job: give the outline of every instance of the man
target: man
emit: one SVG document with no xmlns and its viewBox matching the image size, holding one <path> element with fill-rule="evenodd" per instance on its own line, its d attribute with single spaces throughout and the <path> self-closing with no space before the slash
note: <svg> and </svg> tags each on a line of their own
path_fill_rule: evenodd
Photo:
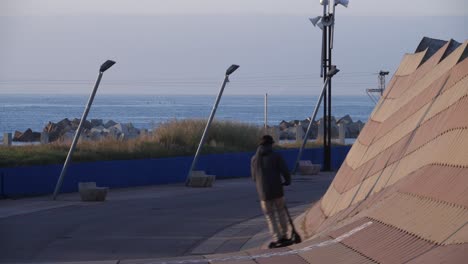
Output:
<svg viewBox="0 0 468 264">
<path fill-rule="evenodd" d="M 291 181 L 291 176 L 284 160 L 280 154 L 273 152 L 274 139 L 269 135 L 264 135 L 261 139 L 255 155 L 251 158 L 251 175 L 256 184 L 257 191 L 261 202 L 261 208 L 265 215 L 270 232 L 274 241 L 270 243 L 269 248 L 281 247 L 291 245 L 292 241 L 288 237 L 288 219 L 285 204 L 283 185 L 290 185 Z M 284 177 L 283 183 L 281 175 Z"/>
</svg>

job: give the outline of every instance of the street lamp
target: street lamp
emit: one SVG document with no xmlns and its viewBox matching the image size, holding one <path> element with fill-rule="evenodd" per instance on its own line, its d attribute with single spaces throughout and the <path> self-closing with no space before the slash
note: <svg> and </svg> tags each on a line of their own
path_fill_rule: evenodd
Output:
<svg viewBox="0 0 468 264">
<path fill-rule="evenodd" d="M 89 112 L 95 96 L 102 77 L 104 72 L 114 65 L 116 61 L 108 60 L 100 66 L 99 73 L 92 92 L 85 109 L 72 142 L 72 144 L 70 148 L 64 164 L 53 194 L 53 200 L 55 200 L 60 190 L 69 164 L 72 158 L 73 153 L 75 149 L 81 133 L 83 124 L 85 121 Z"/>
<path fill-rule="evenodd" d="M 207 132 L 211 124 L 217 109 L 220 100 L 223 92 L 226 85 L 229 81 L 229 76 L 239 68 L 239 65 L 232 64 L 226 71 L 224 79 L 217 97 L 213 106 L 212 110 L 205 128 L 198 146 L 195 156 L 188 173 L 186 180 L 186 186 L 188 186 L 190 182 L 190 180 L 191 174 L 195 167 L 202 147 L 204 143 Z"/>
<path fill-rule="evenodd" d="M 324 139 L 323 143 L 324 153 L 324 171 L 331 171 L 331 96 L 332 76 L 337 73 L 338 69 L 332 65 L 332 56 L 335 16 L 335 5 L 341 5 L 347 7 L 349 3 L 349 0 L 320 0 L 320 3 L 323 7 L 323 12 L 322 16 L 319 16 L 309 19 L 315 27 L 319 27 L 322 31 L 322 44 L 320 68 L 320 77 L 323 77 L 324 81 L 324 85 L 327 89 L 324 88 L 323 93 L 323 98 L 324 112 L 323 116 L 324 124 Z M 333 72 L 333 74 L 329 74 L 329 72 Z"/>
<path fill-rule="evenodd" d="M 317 102 L 313 113 L 311 116 L 310 121 L 301 146 L 298 155 L 293 169 L 292 174 L 295 174 L 298 168 L 300 160 L 302 156 L 302 153 L 308 139 L 312 125 L 315 121 L 316 116 L 321 103 L 323 97 L 326 91 L 326 86 L 327 88 L 328 83 L 334 75 L 340 71 L 341 70 L 337 69 L 335 65 L 332 65 L 330 71 L 328 71 L 325 83 L 324 84 L 321 93 Z"/>
</svg>

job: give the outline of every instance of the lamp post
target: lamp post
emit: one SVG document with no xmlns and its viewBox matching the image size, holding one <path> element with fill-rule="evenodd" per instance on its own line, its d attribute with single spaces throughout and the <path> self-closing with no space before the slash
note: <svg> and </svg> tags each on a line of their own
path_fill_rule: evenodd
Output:
<svg viewBox="0 0 468 264">
<path fill-rule="evenodd" d="M 349 2 L 348 0 L 320 0 L 320 4 L 323 5 L 323 15 L 310 19 L 313 25 L 319 27 L 322 31 L 321 69 L 320 75 L 324 80 L 324 84 L 327 88 L 323 93 L 324 113 L 323 117 L 324 125 L 324 138 L 323 142 L 324 156 L 324 171 L 332 171 L 331 160 L 331 102 L 331 95 L 332 79 L 333 75 L 329 75 L 328 72 L 332 70 L 332 57 L 333 41 L 335 17 L 335 6 L 339 4 L 347 7 Z"/>
<path fill-rule="evenodd" d="M 217 109 L 220 100 L 223 92 L 226 85 L 229 81 L 229 76 L 235 71 L 239 68 L 239 67 L 240 66 L 232 64 L 226 71 L 224 79 L 217 97 L 213 106 L 212 110 L 205 128 L 198 146 L 195 156 L 193 160 L 186 179 L 186 185 L 187 187 L 190 181 L 191 174 L 195 167 L 202 147 L 204 143 L 207 132 L 211 124 Z"/>
<path fill-rule="evenodd" d="M 337 69 L 335 65 L 331 65 L 331 70 L 327 72 L 327 74 L 325 82 L 318 100 L 313 113 L 311 116 L 309 124 L 306 132 L 301 146 L 292 172 L 292 174 L 295 174 L 298 168 L 300 160 L 302 156 L 302 153 L 308 139 L 312 125 L 315 120 L 316 116 L 322 100 L 326 91 L 327 86 L 329 82 L 334 75 L 340 71 L 341 70 Z"/>
<path fill-rule="evenodd" d="M 89 99 L 79 124 L 71 145 L 60 175 L 55 188 L 53 195 L 53 200 L 55 200 L 60 190 L 65 176 L 67 171 L 68 166 L 71 160 L 82 130 L 83 124 L 85 121 L 89 112 L 102 77 L 104 72 L 114 65 L 116 61 L 108 60 L 102 64 L 99 70 L 99 73 L 92 92 Z"/>
<path fill-rule="evenodd" d="M 265 93 L 264 104 L 264 129 L 266 135 L 268 132 L 268 93 Z"/>
</svg>

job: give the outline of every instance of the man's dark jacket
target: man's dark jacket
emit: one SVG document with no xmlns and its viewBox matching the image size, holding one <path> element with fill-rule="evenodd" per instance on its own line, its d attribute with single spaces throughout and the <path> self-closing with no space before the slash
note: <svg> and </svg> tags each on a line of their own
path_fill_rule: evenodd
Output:
<svg viewBox="0 0 468 264">
<path fill-rule="evenodd" d="M 281 176 L 281 174 L 284 178 L 285 185 L 289 185 L 291 181 L 291 176 L 284 160 L 280 154 L 273 152 L 271 145 L 262 145 L 257 148 L 256 154 L 251 158 L 251 174 L 253 179 L 256 183 L 257 190 L 260 200 L 265 201 L 276 199 L 284 196 L 283 187 Z"/>
</svg>

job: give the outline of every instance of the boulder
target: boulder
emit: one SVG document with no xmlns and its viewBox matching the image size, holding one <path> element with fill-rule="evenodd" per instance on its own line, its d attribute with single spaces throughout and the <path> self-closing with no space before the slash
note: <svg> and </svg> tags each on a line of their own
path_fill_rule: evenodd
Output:
<svg viewBox="0 0 468 264">
<path fill-rule="evenodd" d="M 71 130 L 67 132 L 60 136 L 59 140 L 62 142 L 71 143 L 73 140 L 75 133 L 75 131 Z"/>
<path fill-rule="evenodd" d="M 22 133 L 18 131 L 15 131 L 15 135 L 14 136 L 13 141 L 24 142 L 33 142 L 40 141 L 41 133 L 37 132 L 33 132 L 29 127 L 27 130 Z"/>
<path fill-rule="evenodd" d="M 64 129 L 65 127 L 70 126 L 72 125 L 71 121 L 67 118 L 63 119 L 56 124 L 60 130 Z M 49 123 L 51 123 L 50 121 Z"/>
<path fill-rule="evenodd" d="M 289 122 L 289 127 L 294 127 L 298 125 L 300 121 L 298 120 L 293 120 Z"/>
<path fill-rule="evenodd" d="M 76 130 L 78 127 L 81 120 L 81 119 L 76 118 L 71 121 L 71 125 L 72 129 Z M 86 120 L 83 123 L 83 129 L 91 129 L 93 127 L 90 121 Z"/>
<path fill-rule="evenodd" d="M 108 128 L 108 136 L 109 136 L 115 139 L 119 138 L 122 133 L 119 129 L 113 126 L 112 126 Z"/>
<path fill-rule="evenodd" d="M 348 114 L 338 120 L 333 116 L 331 118 L 331 128 L 332 138 L 339 138 L 339 129 L 338 124 L 342 123 L 346 125 L 346 129 L 345 133 L 347 138 L 355 138 L 358 136 L 364 125 L 361 121 L 353 122 L 352 118 Z M 287 139 L 291 140 L 295 138 L 296 131 L 296 127 L 302 127 L 303 130 L 306 131 L 310 121 L 310 117 L 301 121 L 297 120 L 293 120 L 288 122 L 283 120 L 280 123 L 280 139 L 284 140 Z M 318 135 L 320 134 L 318 130 L 320 125 L 323 121 L 323 118 L 322 118 L 312 123 L 309 138 L 312 139 L 317 139 Z"/>
<path fill-rule="evenodd" d="M 279 125 L 280 129 L 280 131 L 282 131 L 290 127 L 290 124 L 284 120 L 282 120 Z"/>
<path fill-rule="evenodd" d="M 285 130 L 286 134 L 286 135 L 285 139 L 290 140 L 294 140 L 296 137 L 296 128 L 294 127 L 289 127 L 289 128 Z"/>
<path fill-rule="evenodd" d="M 90 133 L 104 133 L 104 129 L 105 130 L 109 131 L 103 126 L 98 126 L 91 128 Z"/>
<path fill-rule="evenodd" d="M 94 127 L 87 135 L 87 138 L 88 136 L 89 140 L 94 141 L 98 141 L 102 140 L 104 136 L 102 132 L 103 131 L 93 131 Z"/>
<path fill-rule="evenodd" d="M 127 138 L 135 138 L 139 136 L 140 134 L 140 130 L 134 127 L 132 123 L 129 123 L 125 124 L 127 128 L 128 133 L 127 134 Z"/>
<path fill-rule="evenodd" d="M 318 130 L 318 126 L 317 122 L 313 122 L 315 123 L 312 123 L 311 130 L 310 129 L 309 139 L 315 139 L 317 138 Z"/>
<path fill-rule="evenodd" d="M 104 124 L 102 119 L 91 119 L 91 121 L 90 121 L 93 128 L 95 127 L 99 127 L 100 126 L 104 127 Z"/>
<path fill-rule="evenodd" d="M 121 123 L 118 123 L 108 129 L 113 130 L 114 130 L 121 134 L 121 133 L 126 134 L 128 133 L 128 129 L 126 125 Z"/>
<path fill-rule="evenodd" d="M 112 120 L 110 120 L 104 124 L 104 127 L 108 129 L 113 126 L 117 124 L 117 123 Z"/>
<path fill-rule="evenodd" d="M 345 116 L 339 119 L 336 123 L 338 124 L 343 123 L 347 125 L 348 124 L 353 123 L 353 122 L 352 118 L 348 115 L 345 115 Z"/>
<path fill-rule="evenodd" d="M 140 134 L 140 131 L 134 127 L 132 123 L 118 123 L 108 129 L 113 132 L 109 133 L 118 137 L 123 140 L 135 138 Z"/>
<path fill-rule="evenodd" d="M 47 125 L 43 128 L 43 132 L 48 133 L 49 135 L 49 140 L 50 142 L 55 141 L 60 137 L 59 129 L 57 124 L 49 121 Z"/>
<path fill-rule="evenodd" d="M 16 130 L 14 133 L 13 137 L 13 141 L 19 141 L 19 139 L 23 133 L 19 131 Z"/>
<path fill-rule="evenodd" d="M 45 132 L 49 134 L 49 142 L 52 142 L 60 139 L 63 140 L 63 136 L 69 132 L 74 132 L 78 128 L 80 121 L 81 120 L 76 118 L 71 121 L 67 118 L 66 118 L 56 123 L 51 122 L 49 121 L 47 125 L 44 127 L 43 132 Z M 83 122 L 83 127 L 84 131 L 89 130 L 93 127 L 92 126 L 91 122 L 87 121 Z"/>
<path fill-rule="evenodd" d="M 304 121 L 300 121 L 298 125 L 299 126 L 301 126 L 302 127 L 304 131 L 306 131 L 310 122 L 309 120 L 302 120 Z"/>
</svg>

